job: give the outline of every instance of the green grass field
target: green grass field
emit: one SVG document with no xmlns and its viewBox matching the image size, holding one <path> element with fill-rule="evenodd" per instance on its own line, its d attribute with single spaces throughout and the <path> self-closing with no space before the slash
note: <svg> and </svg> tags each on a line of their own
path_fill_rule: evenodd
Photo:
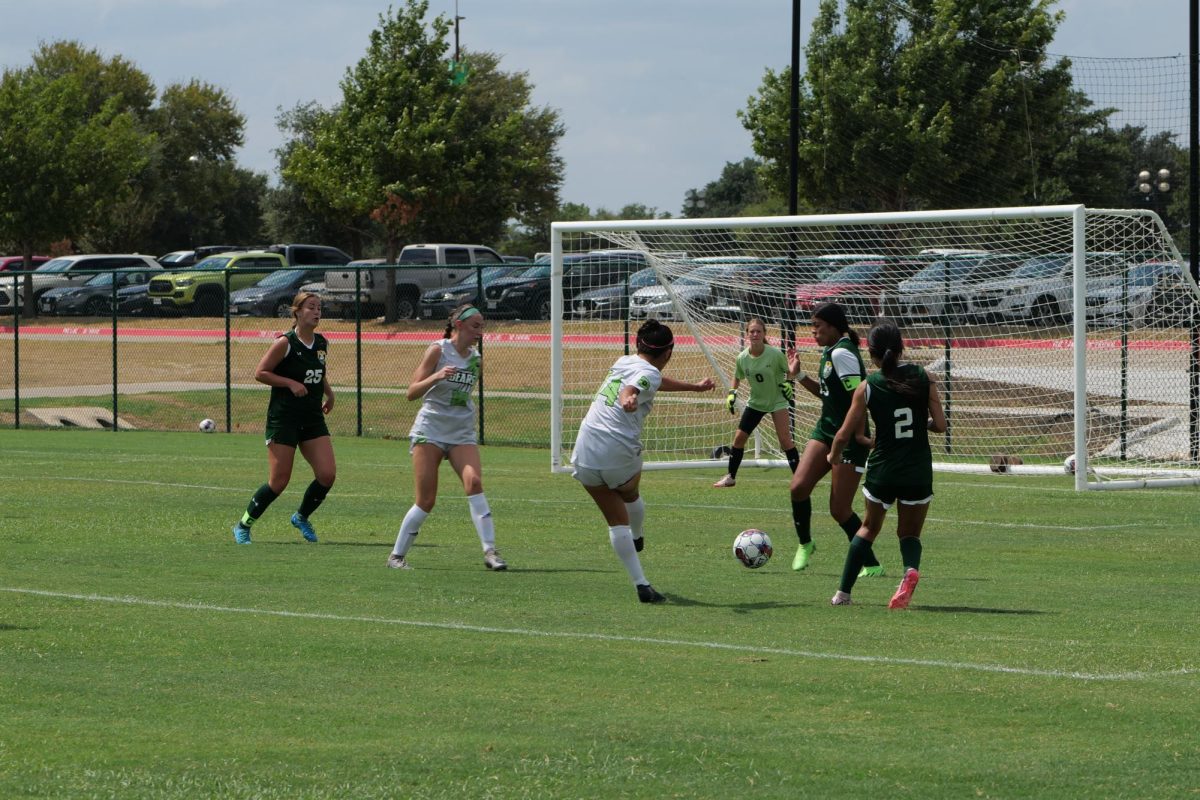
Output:
<svg viewBox="0 0 1200 800">
<path fill-rule="evenodd" d="M 610 547 L 600 515 L 570 476 L 550 475 L 545 451 L 485 447 L 485 484 L 509 572 L 486 572 L 460 487 L 445 467 L 441 500 L 410 554 L 411 572 L 384 569 L 395 532 L 413 496 L 404 442 L 338 438 L 339 483 L 314 519 L 322 543 L 306 545 L 287 522 L 311 473 L 299 463 L 291 486 L 255 527 L 253 546 L 236 547 L 228 530 L 265 476 L 265 454 L 258 436 L 0 430 L 0 709 L 0 798 L 228 798 L 1171 798 L 1200 796 L 1200 656 L 1195 639 L 1200 561 L 1200 495 L 1190 489 L 1078 494 L 1062 478 L 937 476 L 919 587 L 908 612 L 885 609 L 899 577 L 893 523 L 876 545 L 889 577 L 858 582 L 853 607 L 831 608 L 846 541 L 824 512 L 827 484 L 814 496 L 817 551 L 809 571 L 796 574 L 784 471 L 743 470 L 735 490 L 712 490 L 715 471 L 647 472 L 647 575 L 671 602 L 642 606 Z M 736 532 L 750 526 L 770 531 L 778 548 L 774 560 L 758 572 L 741 568 L 728 549 Z"/>
</svg>

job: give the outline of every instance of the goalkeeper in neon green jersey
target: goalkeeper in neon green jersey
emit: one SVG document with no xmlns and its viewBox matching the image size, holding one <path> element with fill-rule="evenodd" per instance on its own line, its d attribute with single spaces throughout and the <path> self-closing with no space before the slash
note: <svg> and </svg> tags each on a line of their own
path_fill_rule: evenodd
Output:
<svg viewBox="0 0 1200 800">
<path fill-rule="evenodd" d="M 812 501 L 811 494 L 817 483 L 827 474 L 832 474 L 829 501 L 830 514 L 851 541 L 861 527 L 861 520 L 851 507 L 864 470 L 871 441 L 865 424 L 843 451 L 839 463 L 832 465 L 827 460 L 833 441 L 849 410 L 852 393 L 866 377 L 866 369 L 859 351 L 859 336 L 850 326 L 844 309 L 839 303 L 827 302 L 817 305 L 812 312 L 812 336 L 823 349 L 817 378 L 803 376 L 798 380 L 804 388 L 821 399 L 821 412 L 792 478 L 790 492 L 793 522 L 800 545 L 791 567 L 797 571 L 806 569 L 815 548 L 811 532 Z M 883 576 L 883 568 L 870 551 L 864 554 L 862 577 Z"/>
<path fill-rule="evenodd" d="M 793 442 L 790 426 L 790 414 L 794 390 L 791 382 L 798 367 L 798 362 L 792 363 L 780 349 L 766 344 L 766 326 L 764 321 L 756 316 L 746 322 L 745 335 L 749 344 L 737 357 L 734 377 L 731 389 L 726 399 L 726 405 L 731 414 L 736 414 L 737 391 L 743 380 L 749 384 L 749 395 L 734 436 L 728 463 L 728 473 L 712 485 L 717 488 L 726 488 L 735 486 L 737 473 L 744 456 L 745 446 L 750 436 L 764 417 L 770 414 L 779 442 L 793 472 L 799 462 L 799 454 Z"/>
</svg>

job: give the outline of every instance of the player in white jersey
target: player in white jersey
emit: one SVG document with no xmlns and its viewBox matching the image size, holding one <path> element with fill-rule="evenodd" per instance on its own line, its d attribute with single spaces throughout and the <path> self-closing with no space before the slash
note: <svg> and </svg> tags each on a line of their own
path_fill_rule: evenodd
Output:
<svg viewBox="0 0 1200 800">
<path fill-rule="evenodd" d="M 464 486 L 472 519 L 483 549 L 485 566 L 492 570 L 505 570 L 507 566 L 495 547 L 495 533 L 489 505 L 483 492 L 481 459 L 476 441 L 475 410 L 472 393 L 480 375 L 481 358 L 476 345 L 482 337 L 484 319 L 478 308 L 468 303 L 455 309 L 450 315 L 444 338 L 430 345 L 414 372 L 406 393 L 408 400 L 422 399 L 422 405 L 409 432 L 414 473 L 414 503 L 405 516 L 386 566 L 397 569 L 410 569 L 406 555 L 437 500 L 439 466 L 447 458 Z"/>
<path fill-rule="evenodd" d="M 624 565 L 642 603 L 658 603 L 666 600 L 645 578 L 638 554 L 643 548 L 644 503 L 639 493 L 642 464 L 640 437 L 644 420 L 650 412 L 657 391 L 710 391 L 715 385 L 708 377 L 699 383 L 688 383 L 664 376 L 661 371 L 671 359 L 674 343 L 670 328 L 652 319 L 642 325 L 637 332 L 637 355 L 620 357 L 611 367 L 580 427 L 572 456 L 573 474 L 593 499 L 605 518 L 612 547 Z"/>
</svg>

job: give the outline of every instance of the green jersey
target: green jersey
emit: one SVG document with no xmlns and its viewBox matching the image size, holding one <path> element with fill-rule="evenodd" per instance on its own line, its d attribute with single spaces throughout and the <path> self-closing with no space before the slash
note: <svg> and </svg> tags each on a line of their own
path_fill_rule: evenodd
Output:
<svg viewBox="0 0 1200 800">
<path fill-rule="evenodd" d="M 919 486 L 932 485 L 932 459 L 927 428 L 930 385 L 928 376 L 920 365 L 904 364 L 897 368 L 896 379 L 907 382 L 915 382 L 916 394 L 912 397 L 899 394 L 891 388 L 882 372 L 875 372 L 867 379 L 866 404 L 875 426 L 875 446 L 869 457 L 867 465 L 867 479 L 873 484 L 889 486 Z"/>
<path fill-rule="evenodd" d="M 764 345 L 764 351 L 758 356 L 753 356 L 747 347 L 736 358 L 735 380 L 748 382 L 750 389 L 746 405 L 756 411 L 768 413 L 787 408 L 788 403 L 780 388 L 781 384 L 787 379 L 788 366 L 786 357 L 780 348 Z"/>
<path fill-rule="evenodd" d="M 302 397 L 295 397 L 290 389 L 282 387 L 272 387 L 268 411 L 268 429 L 283 426 L 301 426 L 323 421 L 322 407 L 324 400 L 323 386 L 326 366 L 327 340 L 319 334 L 315 334 L 311 346 L 303 344 L 294 329 L 283 335 L 288 340 L 288 351 L 272 371 L 278 375 L 304 384 L 309 391 Z"/>
<path fill-rule="evenodd" d="M 830 444 L 841 426 L 850 407 L 853 392 L 866 376 L 865 366 L 857 346 L 845 335 L 837 342 L 823 351 L 816 380 L 819 384 L 822 403 L 820 416 L 810 438 Z M 865 458 L 865 448 L 851 440 L 846 452 L 857 454 L 860 449 Z"/>
</svg>

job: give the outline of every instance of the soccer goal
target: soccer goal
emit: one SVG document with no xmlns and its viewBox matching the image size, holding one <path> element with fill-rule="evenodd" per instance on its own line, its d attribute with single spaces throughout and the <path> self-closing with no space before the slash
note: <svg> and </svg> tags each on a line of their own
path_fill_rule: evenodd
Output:
<svg viewBox="0 0 1200 800">
<path fill-rule="evenodd" d="M 765 320 L 770 344 L 799 350 L 807 373 L 817 375 L 820 350 L 810 335 L 811 309 L 824 300 L 843 304 L 862 339 L 880 315 L 899 321 L 906 339 L 906 360 L 922 364 L 939 384 L 950 428 L 931 439 L 937 469 L 1028 474 L 1074 472 L 1077 489 L 1200 483 L 1199 363 L 1191 339 L 1197 324 L 1197 286 L 1158 216 L 1146 210 L 1093 210 L 1077 206 L 753 218 L 559 222 L 552 225 L 552 471 L 567 471 L 577 428 L 614 359 L 635 350 L 636 329 L 650 316 L 671 324 L 678 342 L 667 373 L 688 381 L 712 376 L 719 388 L 710 394 L 660 393 L 643 432 L 646 468 L 721 467 L 736 424 L 724 405 L 748 317 Z M 749 442 L 743 466 L 787 467 L 768 419 Z M 574 264 L 626 263 L 632 253 L 646 265 L 642 271 L 623 270 L 579 293 L 570 277 Z M 819 400 L 799 388 L 793 418 L 794 437 L 801 448 L 818 416 Z"/>
</svg>

